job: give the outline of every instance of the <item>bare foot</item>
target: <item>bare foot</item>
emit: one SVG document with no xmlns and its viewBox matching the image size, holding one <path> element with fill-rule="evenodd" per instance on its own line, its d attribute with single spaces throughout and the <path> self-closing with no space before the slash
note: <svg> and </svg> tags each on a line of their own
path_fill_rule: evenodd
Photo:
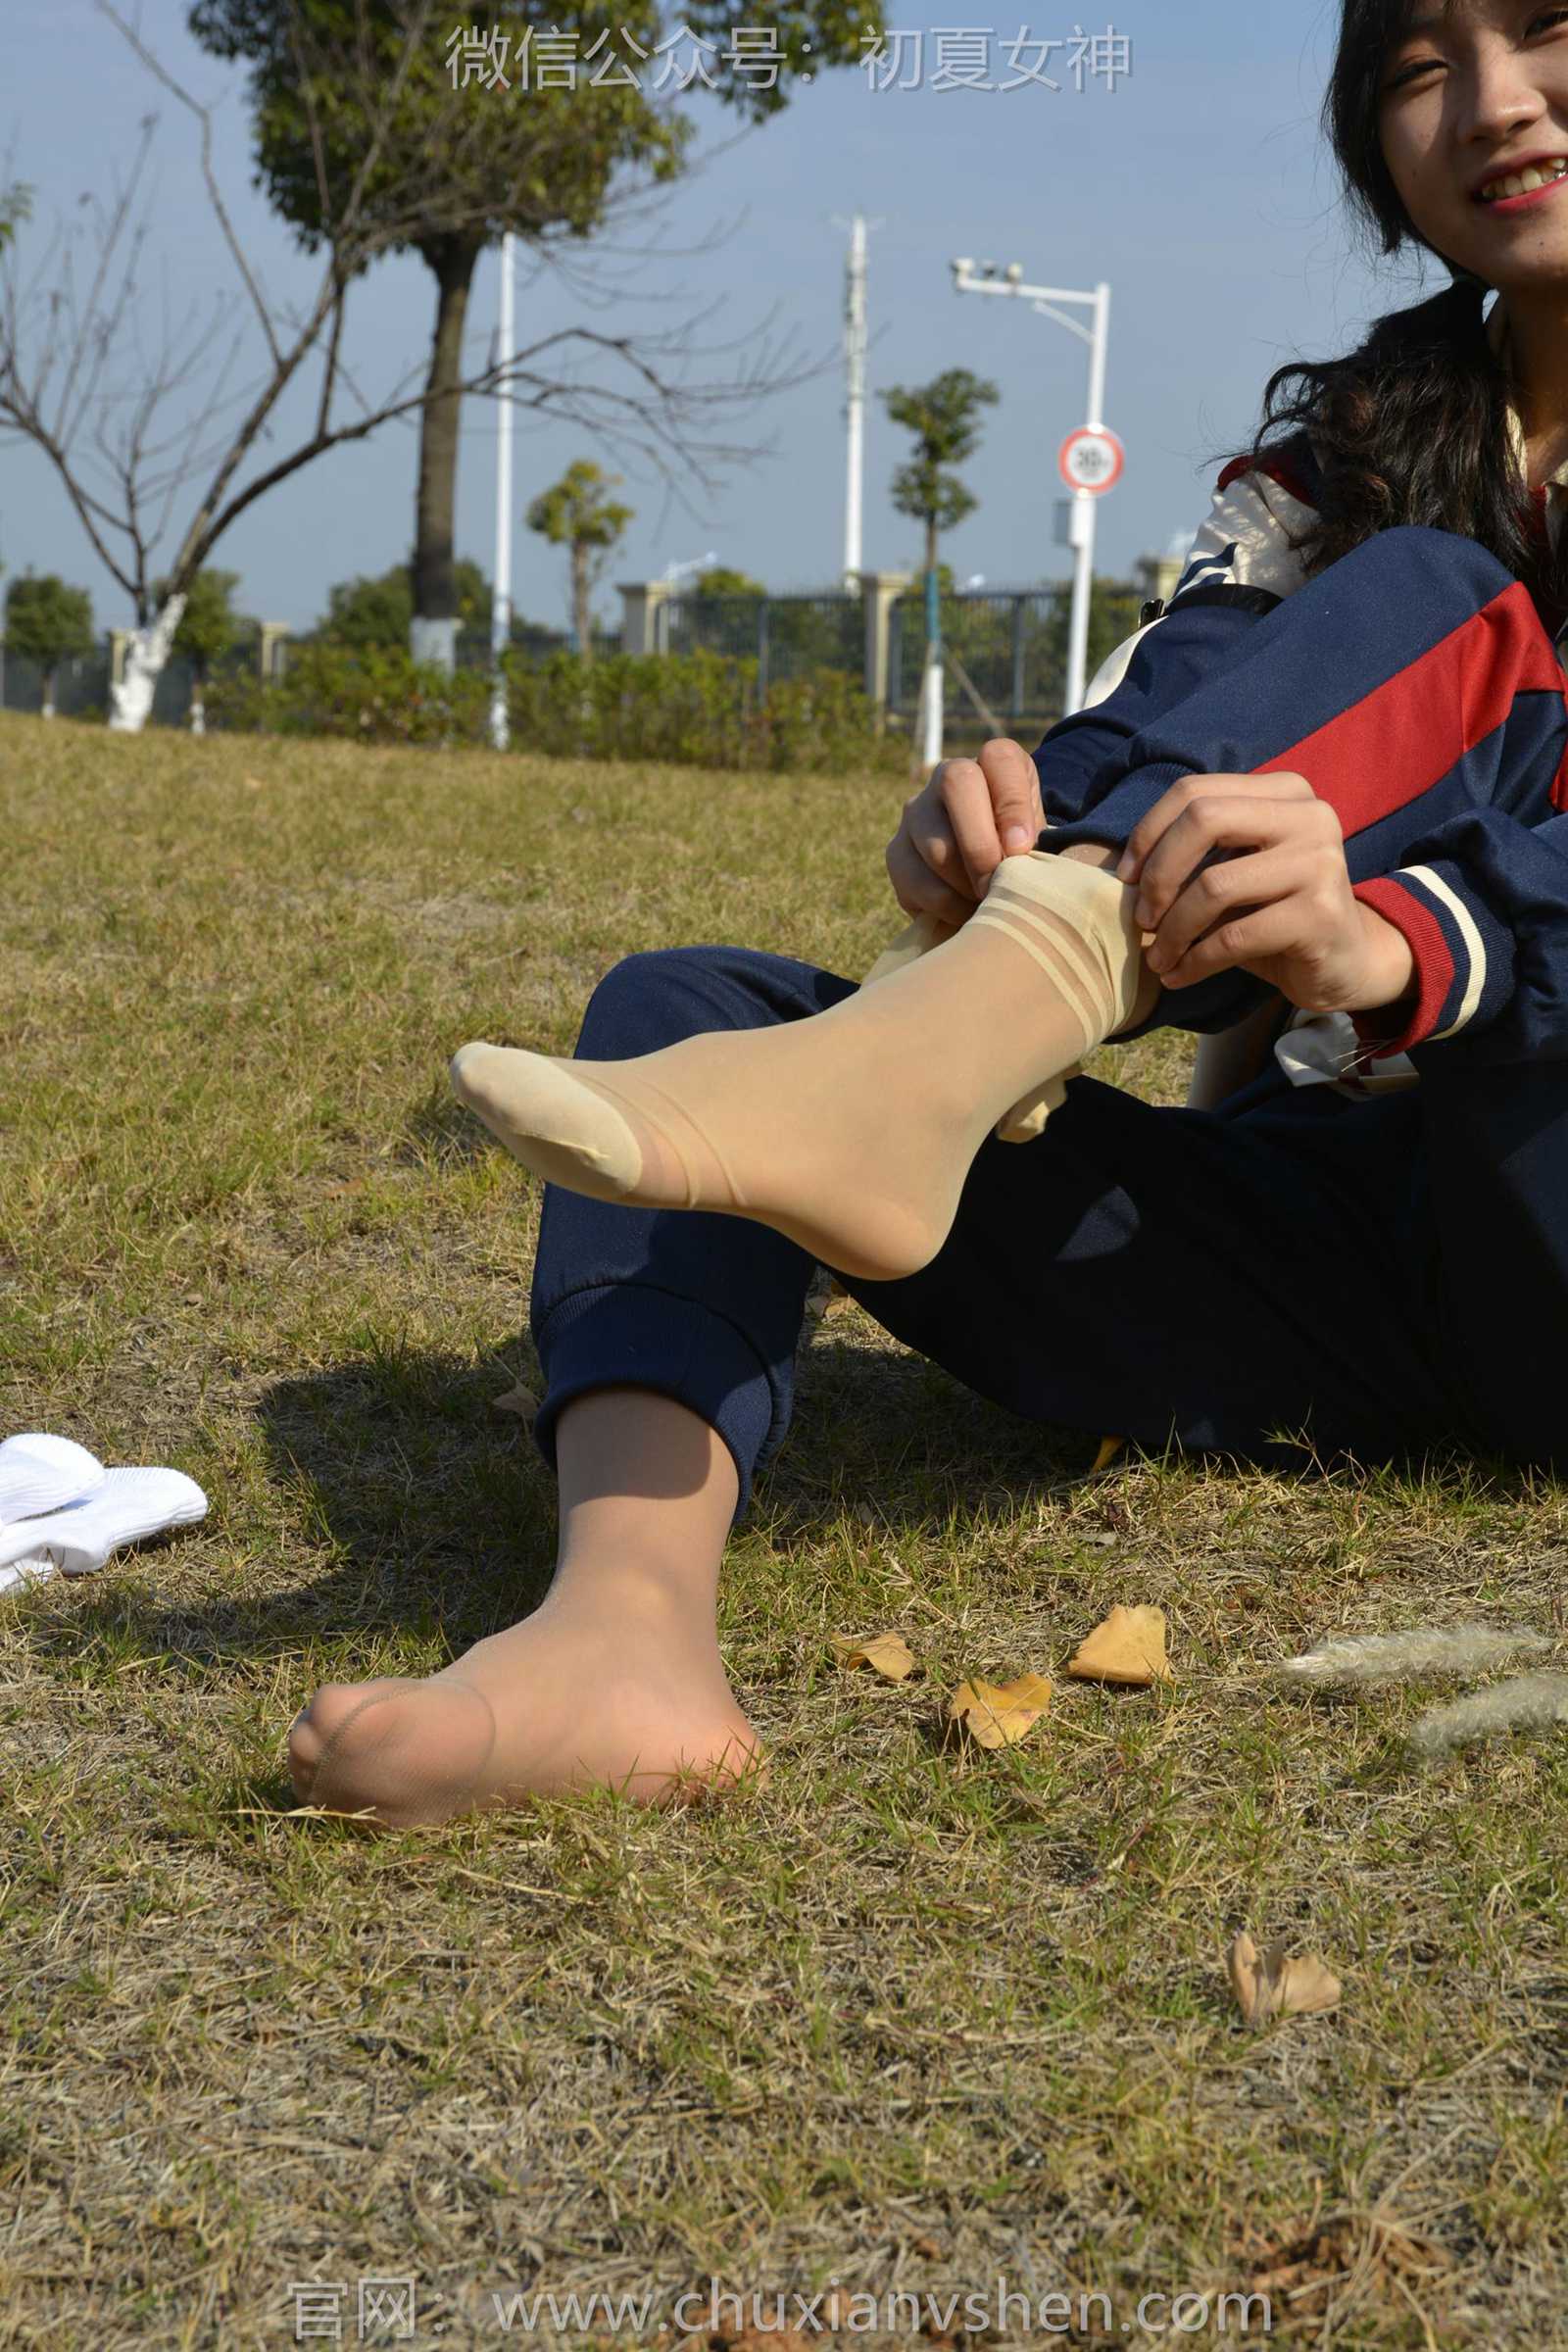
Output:
<svg viewBox="0 0 1568 2352">
<path fill-rule="evenodd" d="M 324 1684 L 290 1729 L 290 1776 L 301 1802 L 354 1815 L 369 1810 L 374 1827 L 431 1824 L 586 1786 L 606 1784 L 642 1802 L 689 1801 L 765 1774 L 759 1739 L 730 1692 L 713 1638 L 661 1594 L 631 1581 L 601 1580 L 591 1594 L 553 1595 L 525 1621 L 479 1642 L 454 1664 L 423 1680 L 384 1678 L 362 1685 Z"/>
</svg>

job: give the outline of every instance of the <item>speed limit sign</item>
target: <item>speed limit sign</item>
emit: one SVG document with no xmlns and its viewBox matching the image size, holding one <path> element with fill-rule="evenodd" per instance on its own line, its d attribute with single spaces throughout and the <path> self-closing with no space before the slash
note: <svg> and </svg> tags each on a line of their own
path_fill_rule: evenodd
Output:
<svg viewBox="0 0 1568 2352">
<path fill-rule="evenodd" d="M 1103 426 L 1086 427 L 1072 432 L 1062 444 L 1058 456 L 1059 471 L 1069 488 L 1098 495 L 1106 492 L 1115 485 L 1124 468 L 1125 457 L 1123 446 L 1115 434 Z"/>
</svg>

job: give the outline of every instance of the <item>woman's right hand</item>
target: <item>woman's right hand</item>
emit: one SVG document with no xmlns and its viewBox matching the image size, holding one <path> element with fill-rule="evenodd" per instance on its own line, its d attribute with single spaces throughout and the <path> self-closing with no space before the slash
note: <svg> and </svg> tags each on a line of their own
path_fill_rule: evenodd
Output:
<svg viewBox="0 0 1568 2352">
<path fill-rule="evenodd" d="M 942 760 L 923 789 L 906 804 L 901 824 L 886 852 L 886 865 L 897 901 L 908 915 L 928 913 L 955 927 L 964 922 L 983 899 L 992 873 L 1004 856 L 1033 849 L 1045 822 L 1037 769 L 1031 756 L 1013 739 L 996 738 L 985 743 L 977 757 Z"/>
</svg>

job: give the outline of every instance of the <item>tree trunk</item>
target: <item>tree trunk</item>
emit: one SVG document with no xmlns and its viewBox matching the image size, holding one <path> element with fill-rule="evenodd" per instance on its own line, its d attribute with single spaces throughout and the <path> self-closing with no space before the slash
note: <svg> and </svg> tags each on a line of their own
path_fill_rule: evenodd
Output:
<svg viewBox="0 0 1568 2352">
<path fill-rule="evenodd" d="M 189 730 L 195 736 L 205 736 L 205 674 L 199 665 L 194 671 L 188 716 Z"/>
<path fill-rule="evenodd" d="M 414 612 L 410 647 L 416 659 L 434 662 L 450 673 L 455 664 L 457 601 L 454 572 L 454 520 L 461 416 L 462 353 L 467 304 L 479 246 L 453 240 L 421 247 L 421 255 L 436 275 L 438 286 L 436 324 L 426 388 L 431 397 L 421 413 L 413 581 Z"/>
<path fill-rule="evenodd" d="M 122 680 L 110 684 L 111 707 L 108 723 L 112 731 L 140 732 L 151 711 L 157 680 L 168 661 L 171 645 L 184 612 L 187 597 L 182 593 L 169 599 L 152 623 L 128 633 Z"/>
<path fill-rule="evenodd" d="M 571 551 L 573 623 L 579 657 L 585 663 L 592 662 L 593 655 L 588 577 L 589 550 L 586 542 L 573 540 Z"/>
<path fill-rule="evenodd" d="M 41 717 L 51 720 L 55 715 L 56 669 L 51 665 L 43 672 L 42 689 Z"/>
</svg>

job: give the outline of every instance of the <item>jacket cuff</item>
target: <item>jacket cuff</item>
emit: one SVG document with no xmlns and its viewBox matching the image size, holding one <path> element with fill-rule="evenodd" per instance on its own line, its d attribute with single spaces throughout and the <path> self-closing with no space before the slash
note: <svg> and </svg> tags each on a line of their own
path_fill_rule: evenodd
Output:
<svg viewBox="0 0 1568 2352">
<path fill-rule="evenodd" d="M 1390 1021 L 1399 1016 L 1393 1006 L 1351 1015 L 1357 1035 L 1373 1058 L 1403 1052 L 1432 1038 L 1449 1036 L 1469 1024 L 1485 999 L 1494 1004 L 1509 957 L 1502 936 L 1488 939 L 1499 927 L 1483 911 L 1472 906 L 1455 886 L 1454 880 L 1432 866 L 1416 865 L 1353 886 L 1352 895 L 1400 931 L 1410 949 L 1414 967 L 1414 1005 L 1396 1034 Z"/>
</svg>

